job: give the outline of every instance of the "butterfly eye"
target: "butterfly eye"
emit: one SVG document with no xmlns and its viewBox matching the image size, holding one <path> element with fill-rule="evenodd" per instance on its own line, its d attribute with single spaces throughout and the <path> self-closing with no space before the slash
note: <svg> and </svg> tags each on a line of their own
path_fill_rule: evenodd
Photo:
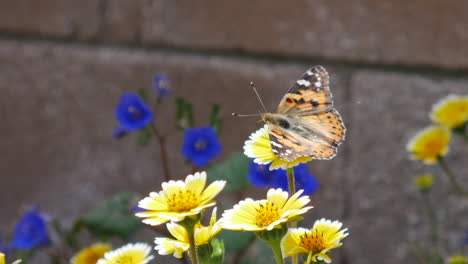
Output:
<svg viewBox="0 0 468 264">
<path fill-rule="evenodd" d="M 288 129 L 290 126 L 289 122 L 286 120 L 281 118 L 279 119 L 278 120 L 278 125 L 283 128 Z"/>
</svg>

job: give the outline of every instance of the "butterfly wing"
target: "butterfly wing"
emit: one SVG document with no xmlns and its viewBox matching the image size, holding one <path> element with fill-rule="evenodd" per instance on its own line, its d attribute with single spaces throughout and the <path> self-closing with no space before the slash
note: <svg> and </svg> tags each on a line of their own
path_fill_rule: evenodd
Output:
<svg viewBox="0 0 468 264">
<path fill-rule="evenodd" d="M 320 112 L 325 111 L 333 107 L 332 95 L 329 86 L 329 76 L 327 71 L 321 66 L 316 66 L 305 72 L 293 85 L 282 99 L 278 106 L 277 113 L 282 114 L 292 114 L 302 112 Z"/>
<path fill-rule="evenodd" d="M 287 119 L 291 126 L 287 128 L 276 125 L 269 124 L 269 136 L 273 153 L 280 158 L 289 162 L 303 156 L 310 156 L 315 159 L 324 160 L 333 158 L 337 152 L 337 148 L 344 140 L 346 130 L 340 115 L 334 108 L 327 111 L 306 115 L 301 115 L 293 117 L 288 117 Z"/>
<path fill-rule="evenodd" d="M 287 120 L 288 126 L 270 124 L 270 131 L 269 136 L 273 152 L 283 160 L 290 161 L 302 156 L 311 156 L 315 159 L 332 159 L 336 154 L 338 145 L 344 141 L 345 133 L 345 127 L 340 115 L 337 110 L 333 108 L 333 101 L 329 86 L 329 76 L 326 70 L 321 65 L 310 69 L 304 73 L 298 81 L 291 87 L 283 98 L 278 107 L 277 113 L 283 117 L 280 119 Z"/>
</svg>

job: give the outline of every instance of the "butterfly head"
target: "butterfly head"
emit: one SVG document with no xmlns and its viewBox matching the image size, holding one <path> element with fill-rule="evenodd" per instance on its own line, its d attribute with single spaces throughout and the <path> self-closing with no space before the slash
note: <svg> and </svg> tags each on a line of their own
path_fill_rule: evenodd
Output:
<svg viewBox="0 0 468 264">
<path fill-rule="evenodd" d="M 264 113 L 266 114 L 262 114 L 262 119 L 265 123 L 280 127 L 284 129 L 287 129 L 291 127 L 291 123 L 284 115 L 268 113 Z"/>
</svg>

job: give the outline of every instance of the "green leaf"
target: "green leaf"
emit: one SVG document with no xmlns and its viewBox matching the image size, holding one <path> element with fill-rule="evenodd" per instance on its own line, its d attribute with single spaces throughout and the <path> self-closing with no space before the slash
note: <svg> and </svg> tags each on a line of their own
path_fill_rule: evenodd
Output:
<svg viewBox="0 0 468 264">
<path fill-rule="evenodd" d="M 112 237 L 119 237 L 123 239 L 127 239 L 133 233 L 141 226 L 141 221 L 133 215 L 132 208 L 136 200 L 137 195 L 123 192 L 117 194 L 100 206 L 84 217 L 82 220 L 83 225 L 95 236 L 102 240 L 107 240 Z"/>
<path fill-rule="evenodd" d="M 192 104 L 185 100 L 184 98 L 179 97 L 177 98 L 176 99 L 176 110 L 177 128 L 181 130 L 184 130 L 190 127 L 193 127 L 194 123 L 193 108 Z"/>
<path fill-rule="evenodd" d="M 211 264 L 220 264 L 224 263 L 224 259 L 225 251 L 224 242 L 215 238 L 211 240 L 211 245 L 213 249 L 213 251 L 211 257 Z"/>
<path fill-rule="evenodd" d="M 224 190 L 226 192 L 230 192 L 243 189 L 248 186 L 247 173 L 250 160 L 241 152 L 235 152 L 226 160 L 220 164 L 211 167 L 207 169 L 207 174 L 210 182 L 217 180 L 226 180 L 227 184 Z"/>
<path fill-rule="evenodd" d="M 148 103 L 148 95 L 146 91 L 147 90 L 141 89 L 139 89 L 138 92 L 139 95 L 142 99 L 144 101 L 147 103 Z"/>
<path fill-rule="evenodd" d="M 216 131 L 218 133 L 220 132 L 222 124 L 222 120 L 220 118 L 220 114 L 221 106 L 217 104 L 212 105 L 212 109 L 210 119 L 210 124 Z"/>
<path fill-rule="evenodd" d="M 153 135 L 153 131 L 151 130 L 150 126 L 146 126 L 146 127 L 138 131 L 137 137 L 137 141 L 138 145 L 143 146 L 143 147 L 148 145 Z"/>
</svg>

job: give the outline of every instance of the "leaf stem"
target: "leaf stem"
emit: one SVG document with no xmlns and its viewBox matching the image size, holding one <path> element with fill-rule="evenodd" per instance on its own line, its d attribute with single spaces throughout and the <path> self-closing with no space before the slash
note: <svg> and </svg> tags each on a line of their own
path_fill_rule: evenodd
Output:
<svg viewBox="0 0 468 264">
<path fill-rule="evenodd" d="M 167 152 L 165 144 L 165 137 L 161 135 L 154 124 L 155 123 L 151 123 L 151 128 L 158 140 L 159 145 L 160 149 L 161 161 L 163 168 L 164 178 L 166 182 L 170 180 L 171 179 L 168 161 Z"/>
<path fill-rule="evenodd" d="M 274 254 L 275 259 L 277 264 L 284 264 L 282 255 L 281 251 L 280 242 L 281 244 L 281 239 L 277 239 L 279 240 L 267 241 L 267 242 L 270 246 L 271 247 Z"/>
<path fill-rule="evenodd" d="M 295 187 L 294 168 L 288 168 L 287 171 L 288 184 L 289 196 L 291 196 L 296 192 Z M 292 256 L 292 264 L 298 264 L 298 261 L 297 254 Z M 297 227 L 297 222 L 290 222 L 288 226 L 293 228 Z"/>
<path fill-rule="evenodd" d="M 462 186 L 458 183 L 457 182 L 455 177 L 452 171 L 448 165 L 443 157 L 439 156 L 438 161 L 438 162 L 442 169 L 445 173 L 454 187 L 455 187 L 460 194 L 465 197 L 468 198 L 468 192 L 464 190 Z"/>
<path fill-rule="evenodd" d="M 423 198 L 425 205 L 431 228 L 431 241 L 434 247 L 438 247 L 438 232 L 437 227 L 438 223 L 436 214 L 432 205 L 430 202 L 429 197 L 427 193 L 423 193 Z"/>
<path fill-rule="evenodd" d="M 192 264 L 198 264 L 198 258 L 196 245 L 195 240 L 195 235 L 194 228 L 195 230 L 195 225 L 191 225 L 189 226 L 185 226 L 188 235 L 190 247 L 189 250 L 189 254 L 191 258 L 192 262 Z"/>
</svg>

